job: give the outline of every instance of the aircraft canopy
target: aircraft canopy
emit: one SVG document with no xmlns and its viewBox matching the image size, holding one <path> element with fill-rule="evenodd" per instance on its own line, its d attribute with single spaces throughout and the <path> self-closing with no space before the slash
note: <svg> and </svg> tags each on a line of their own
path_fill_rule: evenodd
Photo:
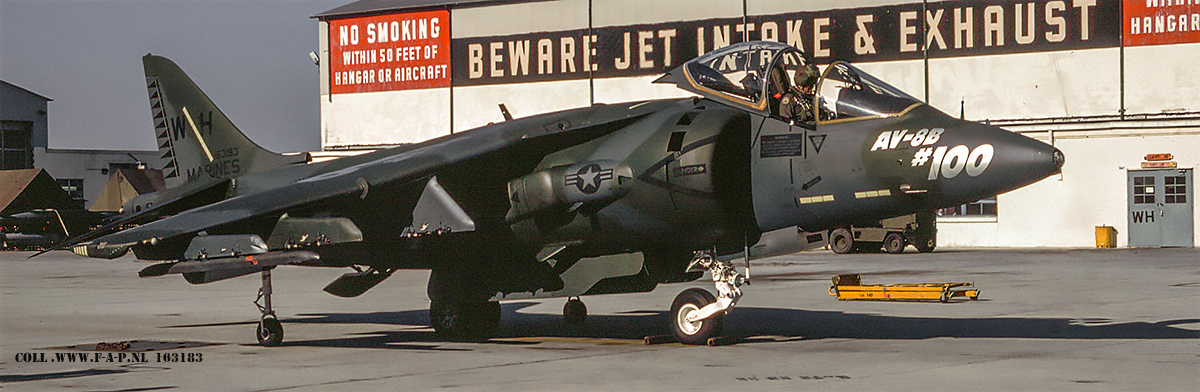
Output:
<svg viewBox="0 0 1200 392">
<path fill-rule="evenodd" d="M 810 67 L 811 60 L 800 50 L 790 45 L 769 41 L 755 41 L 735 44 L 709 52 L 689 61 L 658 79 L 655 83 L 674 83 L 680 88 L 719 102 L 767 115 L 779 117 L 780 96 L 790 90 L 798 94 L 803 81 L 803 68 Z M 902 112 L 921 101 L 846 62 L 838 61 L 826 67 L 818 83 L 809 106 L 815 111 L 813 118 L 825 120 L 866 117 L 884 117 Z"/>
<path fill-rule="evenodd" d="M 818 106 L 822 120 L 864 117 L 885 117 L 899 113 L 916 104 L 921 104 L 922 101 L 872 76 L 851 64 L 839 61 L 827 66 L 819 86 Z"/>
</svg>

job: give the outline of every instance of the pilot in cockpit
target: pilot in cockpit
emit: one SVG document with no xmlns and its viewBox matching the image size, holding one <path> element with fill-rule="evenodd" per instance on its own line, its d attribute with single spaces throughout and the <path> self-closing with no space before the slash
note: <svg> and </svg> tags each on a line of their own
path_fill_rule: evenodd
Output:
<svg viewBox="0 0 1200 392">
<path fill-rule="evenodd" d="M 769 75 L 767 96 L 768 96 L 769 109 L 773 114 L 780 115 L 780 104 L 783 97 L 791 88 L 789 81 L 783 68 L 777 65 L 770 71 Z"/>
<path fill-rule="evenodd" d="M 779 115 L 794 122 L 809 122 L 813 120 L 812 104 L 814 97 L 814 89 L 820 75 L 816 66 L 811 63 L 800 67 L 795 70 L 794 77 L 797 86 L 788 88 L 783 94 L 779 101 Z"/>
</svg>

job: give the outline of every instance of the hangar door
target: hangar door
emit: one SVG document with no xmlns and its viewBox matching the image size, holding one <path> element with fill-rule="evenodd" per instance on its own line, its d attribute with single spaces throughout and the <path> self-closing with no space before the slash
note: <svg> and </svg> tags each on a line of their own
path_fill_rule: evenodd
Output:
<svg viewBox="0 0 1200 392">
<path fill-rule="evenodd" d="M 1132 247 L 1194 247 L 1194 234 L 1193 209 L 1195 185 L 1191 169 L 1168 169 L 1164 170 L 1128 170 L 1128 244 Z"/>
</svg>

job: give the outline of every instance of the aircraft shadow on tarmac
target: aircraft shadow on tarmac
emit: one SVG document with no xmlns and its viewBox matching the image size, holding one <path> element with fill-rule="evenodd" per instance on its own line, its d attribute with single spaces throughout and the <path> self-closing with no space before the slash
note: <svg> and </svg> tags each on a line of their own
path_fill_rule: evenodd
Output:
<svg viewBox="0 0 1200 392">
<path fill-rule="evenodd" d="M 1012 317 L 966 318 L 903 317 L 853 313 L 774 308 L 739 307 L 725 318 L 725 334 L 741 344 L 828 339 L 910 340 L 948 338 L 1083 339 L 1200 339 L 1200 331 L 1182 328 L 1176 325 L 1200 323 L 1200 319 L 1167 320 L 1153 323 L 1143 322 L 1115 323 L 1108 319 L 1024 318 Z M 491 339 L 483 344 L 537 345 L 539 338 L 559 338 L 640 340 L 647 336 L 668 334 L 665 311 L 635 311 L 612 315 L 589 315 L 585 325 L 567 325 L 560 314 L 521 314 L 519 310 L 538 304 L 531 301 L 503 304 L 501 324 Z M 446 351 L 470 351 L 466 349 L 439 346 L 443 342 L 428 325 L 428 312 L 423 310 L 356 314 L 338 313 L 304 314 L 280 320 L 285 324 L 370 324 L 408 326 L 404 328 L 361 333 L 351 337 L 314 340 L 285 340 L 284 346 L 375 348 Z M 253 321 L 248 322 L 170 326 L 165 328 L 181 328 L 257 324 Z"/>
</svg>

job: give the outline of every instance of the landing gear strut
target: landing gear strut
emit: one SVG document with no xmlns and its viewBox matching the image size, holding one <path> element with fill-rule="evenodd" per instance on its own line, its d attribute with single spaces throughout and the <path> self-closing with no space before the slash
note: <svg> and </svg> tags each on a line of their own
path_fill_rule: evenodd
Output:
<svg viewBox="0 0 1200 392">
<path fill-rule="evenodd" d="M 271 268 L 267 268 L 262 271 L 262 286 L 254 303 L 263 314 L 257 328 L 257 341 L 264 346 L 271 347 L 279 346 L 282 342 L 284 333 L 281 323 L 278 320 L 272 308 L 271 297 L 272 292 L 271 279 Z"/>
<path fill-rule="evenodd" d="M 710 339 L 719 335 L 723 325 L 723 316 L 736 305 L 742 294 L 739 287 L 746 282 L 744 277 L 736 271 L 731 263 L 719 260 L 706 251 L 698 251 L 688 269 L 699 267 L 707 268 L 712 276 L 718 292 L 717 297 L 702 289 L 694 288 L 683 291 L 674 299 L 671 310 L 672 328 L 675 336 L 681 343 L 695 345 L 704 344 Z"/>
</svg>

